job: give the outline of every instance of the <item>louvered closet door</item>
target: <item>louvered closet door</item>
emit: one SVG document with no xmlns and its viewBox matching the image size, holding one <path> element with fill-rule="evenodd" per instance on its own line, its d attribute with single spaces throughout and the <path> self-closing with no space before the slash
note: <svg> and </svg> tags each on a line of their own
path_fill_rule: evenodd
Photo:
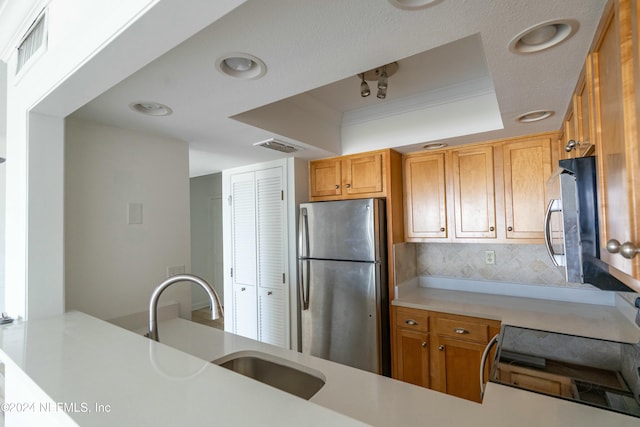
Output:
<svg viewBox="0 0 640 427">
<path fill-rule="evenodd" d="M 284 290 L 280 289 L 276 289 L 260 288 L 258 292 L 258 305 L 259 325 L 258 329 L 259 337 L 258 339 L 263 342 L 283 347 L 288 348 L 288 329 L 286 324 L 288 317 L 286 309 L 284 294 Z"/>
<path fill-rule="evenodd" d="M 285 250 L 286 246 L 286 217 L 283 187 L 283 178 L 282 167 L 256 171 L 256 208 L 258 267 L 258 335 L 260 341 L 287 347 L 288 343 L 288 322 L 286 288 L 287 255 Z"/>
<path fill-rule="evenodd" d="M 257 284 L 256 253 L 256 209 L 255 176 L 254 172 L 231 175 L 231 207 L 232 225 L 231 229 L 232 239 L 232 280 L 234 292 L 234 302 L 233 329 L 235 333 L 252 338 L 257 338 L 256 292 Z"/>
</svg>

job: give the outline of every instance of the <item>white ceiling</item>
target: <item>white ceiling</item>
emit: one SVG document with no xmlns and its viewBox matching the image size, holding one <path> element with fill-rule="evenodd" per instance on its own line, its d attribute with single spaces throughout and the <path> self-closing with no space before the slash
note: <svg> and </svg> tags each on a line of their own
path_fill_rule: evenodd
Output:
<svg viewBox="0 0 640 427">
<path fill-rule="evenodd" d="M 73 113 L 74 117 L 188 141 L 190 148 L 191 177 L 279 157 L 284 154 L 252 146 L 256 142 L 274 137 L 306 148 L 295 156 L 314 158 L 387 147 L 410 152 L 433 140 L 445 140 L 452 145 L 559 129 L 605 2 L 601 0 L 442 0 L 425 9 L 410 11 L 395 8 L 386 0 L 269 0 L 250 0 Z M 513 37 L 528 27 L 554 19 L 574 19 L 581 25 L 575 35 L 556 47 L 535 54 L 516 55 L 506 48 Z M 217 72 L 214 60 L 231 52 L 243 52 L 257 56 L 267 64 L 267 73 L 261 78 L 253 80 L 235 79 Z M 398 72 L 390 78 L 387 99 L 382 101 L 375 98 L 375 82 L 371 83 L 372 96 L 360 98 L 358 73 L 395 61 L 399 64 Z M 148 117 L 132 111 L 127 105 L 139 101 L 156 101 L 171 106 L 174 114 L 164 117 Z M 514 121 L 519 114 L 537 109 L 552 109 L 558 113 L 545 121 L 525 125 Z"/>
</svg>

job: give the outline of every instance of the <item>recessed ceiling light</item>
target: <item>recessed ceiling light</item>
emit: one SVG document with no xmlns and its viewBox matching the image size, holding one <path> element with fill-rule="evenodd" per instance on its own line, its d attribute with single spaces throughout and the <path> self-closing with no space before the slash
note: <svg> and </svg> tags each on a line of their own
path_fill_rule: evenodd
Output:
<svg viewBox="0 0 640 427">
<path fill-rule="evenodd" d="M 411 10 L 423 8 L 430 6 L 440 1 L 441 0 L 388 0 L 392 5 L 398 8 L 407 10 Z"/>
<path fill-rule="evenodd" d="M 516 118 L 517 121 L 523 123 L 528 123 L 543 120 L 547 118 L 553 116 L 554 112 L 550 110 L 535 110 L 522 114 Z"/>
<path fill-rule="evenodd" d="M 448 144 L 447 143 L 437 142 L 435 143 L 430 143 L 423 146 L 424 149 L 429 150 L 435 150 L 443 148 L 448 146 Z"/>
<path fill-rule="evenodd" d="M 266 66 L 264 62 L 255 56 L 244 53 L 232 53 L 223 56 L 217 59 L 215 64 L 217 69 L 221 72 L 230 76 L 238 78 L 253 79 L 263 76 L 266 72 Z"/>
<path fill-rule="evenodd" d="M 509 45 L 509 50 L 514 53 L 524 54 L 538 52 L 554 46 L 567 39 L 577 31 L 579 26 L 578 22 L 574 20 L 554 20 L 544 22 L 536 25 L 525 30 L 512 39 Z"/>
<path fill-rule="evenodd" d="M 172 109 L 167 106 L 166 105 L 154 102 L 136 102 L 130 104 L 129 107 L 133 110 L 146 115 L 157 116 L 166 116 L 172 114 Z"/>
</svg>

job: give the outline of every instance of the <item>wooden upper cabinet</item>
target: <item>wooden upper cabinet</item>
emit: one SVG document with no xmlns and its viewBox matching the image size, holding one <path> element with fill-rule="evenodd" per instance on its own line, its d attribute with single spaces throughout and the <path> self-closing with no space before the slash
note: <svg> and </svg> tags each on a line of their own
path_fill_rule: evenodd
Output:
<svg viewBox="0 0 640 427">
<path fill-rule="evenodd" d="M 389 179 L 387 169 L 388 157 L 392 156 L 391 150 L 384 150 L 373 152 L 312 161 L 310 161 L 310 193 L 312 201 L 347 199 L 369 197 L 387 197 L 386 181 Z"/>
<path fill-rule="evenodd" d="M 578 108 L 578 136 L 580 145 L 577 150 L 578 155 L 582 157 L 592 154 L 595 144 L 594 134 L 595 136 L 594 98 L 593 75 L 592 54 L 587 56 L 584 68 L 581 74 L 575 96 L 575 103 Z"/>
<path fill-rule="evenodd" d="M 503 143 L 503 151 L 506 239 L 543 239 L 543 220 L 547 201 L 546 190 L 546 184 L 552 172 L 551 143 L 552 137 L 535 137 Z"/>
<path fill-rule="evenodd" d="M 574 141 L 574 143 L 577 143 L 578 126 L 577 120 L 577 116 L 575 113 L 575 97 L 573 97 L 570 104 L 564 120 L 563 127 L 563 146 L 559 148 L 561 148 L 561 158 L 563 159 L 572 158 L 576 157 L 576 150 L 566 151 L 565 149 L 570 143 L 570 141 Z"/>
<path fill-rule="evenodd" d="M 455 238 L 496 238 L 495 191 L 493 153 L 494 149 L 491 145 L 473 148 L 452 151 L 454 197 L 455 233 Z"/>
<path fill-rule="evenodd" d="M 614 250 L 612 254 L 605 249 L 608 242 L 628 243 L 634 247 L 640 246 L 640 155 L 637 129 L 639 118 L 640 97 L 638 60 L 638 6 L 635 1 L 619 0 L 610 4 L 603 17 L 593 50 L 594 91 L 597 135 L 596 143 L 599 183 L 599 203 L 601 210 L 600 257 L 608 264 L 633 277 L 640 278 L 640 256 L 636 255 L 629 259 Z"/>
<path fill-rule="evenodd" d="M 338 196 L 342 195 L 341 175 L 342 177 L 341 161 L 338 159 L 327 159 L 310 162 L 310 191 L 311 197 Z"/>
<path fill-rule="evenodd" d="M 405 233 L 407 238 L 447 238 L 447 221 L 445 159 L 445 152 L 440 153 L 412 155 L 406 157 L 404 165 L 405 207 Z"/>
<path fill-rule="evenodd" d="M 382 152 L 369 155 L 346 157 L 344 161 L 344 191 L 350 195 L 356 195 L 368 193 L 384 193 L 384 166 Z"/>
</svg>

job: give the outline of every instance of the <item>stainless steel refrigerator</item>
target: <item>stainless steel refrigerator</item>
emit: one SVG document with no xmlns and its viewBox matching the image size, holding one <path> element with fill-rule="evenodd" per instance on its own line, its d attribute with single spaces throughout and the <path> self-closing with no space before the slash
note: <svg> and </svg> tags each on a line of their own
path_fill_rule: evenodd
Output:
<svg viewBox="0 0 640 427">
<path fill-rule="evenodd" d="M 389 320 L 388 305 L 385 203 L 380 199 L 359 199 L 355 200 L 306 203 L 300 205 L 298 247 L 301 335 L 301 346 L 302 352 L 357 368 L 389 376 L 390 372 Z"/>
</svg>

